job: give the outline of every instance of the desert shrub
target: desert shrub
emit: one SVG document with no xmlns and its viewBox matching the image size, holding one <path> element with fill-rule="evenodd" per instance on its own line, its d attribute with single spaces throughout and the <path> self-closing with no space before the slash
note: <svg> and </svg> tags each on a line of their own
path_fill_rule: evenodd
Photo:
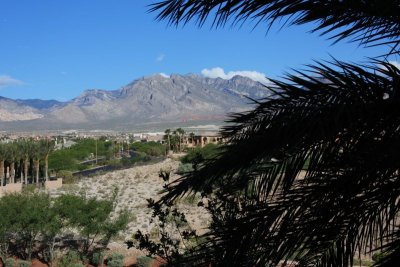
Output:
<svg viewBox="0 0 400 267">
<path fill-rule="evenodd" d="M 102 264 L 103 264 L 104 258 L 105 257 L 104 252 L 97 252 L 93 253 L 92 259 L 92 263 L 96 265 L 97 266 L 98 266 Z"/>
<path fill-rule="evenodd" d="M 22 192 L 24 194 L 31 194 L 35 192 L 37 188 L 36 184 L 28 184 L 24 186 L 23 185 Z"/>
<path fill-rule="evenodd" d="M 150 239 L 155 239 L 159 238 L 160 234 L 160 229 L 156 226 L 154 227 L 150 230 L 150 234 L 149 235 Z"/>
<path fill-rule="evenodd" d="M 176 172 L 179 174 L 185 174 L 185 173 L 193 171 L 193 168 L 191 163 L 181 163 L 178 167 Z"/>
<path fill-rule="evenodd" d="M 17 266 L 20 267 L 30 267 L 31 265 L 31 263 L 29 261 L 19 260 Z"/>
<path fill-rule="evenodd" d="M 76 182 L 76 180 L 71 171 L 62 170 L 57 173 L 58 178 L 59 177 L 62 177 L 63 179 L 63 183 L 66 184 L 72 184 Z"/>
<path fill-rule="evenodd" d="M 113 253 L 111 256 L 111 258 L 108 262 L 107 266 L 110 267 L 123 267 L 124 256 L 121 254 L 117 253 Z"/>
<path fill-rule="evenodd" d="M 151 266 L 151 264 L 153 260 L 153 258 L 145 256 L 141 256 L 137 258 L 137 266 L 140 267 L 147 267 Z"/>
<path fill-rule="evenodd" d="M 74 266 L 79 267 L 83 266 L 80 262 L 81 260 L 79 255 L 77 251 L 70 250 L 67 254 L 62 257 L 58 265 L 60 267 L 69 267 Z"/>
<path fill-rule="evenodd" d="M 85 238 L 84 245 L 82 249 L 83 253 L 87 253 L 96 238 L 102 238 L 108 241 L 113 237 L 117 235 L 119 231 L 125 229 L 129 219 L 128 213 L 123 212 L 113 219 L 111 219 L 111 213 L 113 210 L 113 201 L 116 199 L 108 200 L 98 200 L 94 198 L 86 198 L 81 196 L 69 195 L 62 195 L 55 200 L 54 207 L 60 217 L 64 219 L 69 226 L 79 229 L 80 235 Z"/>
<path fill-rule="evenodd" d="M 147 162 L 151 160 L 151 157 L 147 155 L 143 157 L 142 160 L 143 162 Z"/>
<path fill-rule="evenodd" d="M 23 259 L 30 259 L 34 248 L 33 240 L 43 237 L 53 237 L 60 231 L 60 221 L 57 215 L 52 209 L 51 199 L 48 194 L 42 193 L 24 193 L 20 194 L 8 194 L 2 197 L 0 203 L 0 242 L 2 247 L 9 242 L 6 236 L 13 236 L 13 239 L 20 245 L 23 252 L 19 257 Z"/>
<path fill-rule="evenodd" d="M 4 261 L 5 267 L 14 267 L 16 263 L 15 259 L 13 258 L 8 258 Z"/>
<path fill-rule="evenodd" d="M 111 212 L 113 211 L 115 198 L 117 193 L 115 191 L 110 200 L 98 200 L 94 198 L 87 198 L 83 196 L 69 195 L 65 194 L 53 199 L 47 194 L 43 193 L 9 194 L 1 197 L 0 202 L 0 254 L 4 255 L 17 256 L 21 259 L 30 259 L 35 248 L 35 244 L 34 240 L 42 240 L 38 254 L 43 256 L 46 260 L 53 259 L 54 255 L 54 237 L 65 227 L 65 229 L 72 229 L 79 234 L 80 238 L 84 240 L 79 248 L 82 253 L 78 255 L 74 250 L 67 254 L 56 258 L 61 262 L 56 266 L 65 267 L 70 267 L 76 263 L 80 263 L 84 256 L 88 256 L 95 239 L 99 239 L 104 240 L 104 247 L 113 237 L 117 236 L 119 231 L 124 230 L 130 219 L 128 212 L 122 211 L 115 216 L 111 216 Z M 12 254 L 17 251 L 8 248 L 10 236 L 19 244 L 20 249 L 17 254 Z M 14 265 L 10 258 L 6 266 L 21 267 L 25 266 L 23 262 L 19 264 Z"/>
</svg>

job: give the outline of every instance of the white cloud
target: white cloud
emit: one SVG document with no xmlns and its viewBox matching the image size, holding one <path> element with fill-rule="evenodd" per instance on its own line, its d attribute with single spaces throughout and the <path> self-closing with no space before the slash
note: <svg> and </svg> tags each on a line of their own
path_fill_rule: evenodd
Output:
<svg viewBox="0 0 400 267">
<path fill-rule="evenodd" d="M 214 67 L 216 68 L 207 69 L 203 69 L 201 72 L 203 76 L 211 78 L 215 78 L 230 79 L 235 76 L 237 75 L 249 78 L 255 81 L 257 81 L 261 83 L 266 84 L 270 83 L 268 79 L 266 78 L 265 74 L 255 71 L 246 71 L 248 70 L 240 71 L 230 71 L 226 73 L 225 73 L 224 69 L 223 69 L 219 67 Z"/>
<path fill-rule="evenodd" d="M 160 54 L 156 59 L 156 62 L 161 62 L 165 59 L 165 55 L 164 54 Z"/>
<path fill-rule="evenodd" d="M 389 63 L 393 65 L 397 68 L 400 69 L 400 62 L 396 61 L 389 61 Z"/>
<path fill-rule="evenodd" d="M 11 77 L 12 76 L 6 75 L 0 75 L 0 88 L 5 87 L 12 86 L 16 86 L 24 84 L 22 81 L 16 79 Z"/>
<path fill-rule="evenodd" d="M 170 76 L 164 73 L 160 73 L 158 74 L 165 78 L 170 78 Z"/>
</svg>

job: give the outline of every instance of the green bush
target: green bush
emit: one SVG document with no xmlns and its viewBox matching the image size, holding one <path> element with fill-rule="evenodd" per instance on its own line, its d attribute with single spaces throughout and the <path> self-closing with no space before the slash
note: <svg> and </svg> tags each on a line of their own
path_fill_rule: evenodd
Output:
<svg viewBox="0 0 400 267">
<path fill-rule="evenodd" d="M 181 158 L 181 162 L 185 164 L 185 163 L 198 164 L 210 159 L 211 159 L 217 156 L 219 151 L 220 146 L 215 144 L 208 144 L 202 148 L 195 148 L 189 151 L 188 151 L 187 155 Z"/>
<path fill-rule="evenodd" d="M 193 168 L 191 163 L 181 163 L 178 167 L 176 172 L 179 174 L 185 174 L 185 173 L 193 171 Z"/>
<path fill-rule="evenodd" d="M 29 261 L 19 260 L 17 266 L 20 267 L 30 267 L 31 265 L 31 263 Z"/>
<path fill-rule="evenodd" d="M 59 216 L 66 219 L 69 225 L 79 230 L 82 237 L 86 238 L 82 251 L 85 253 L 90 250 L 90 244 L 92 244 L 96 238 L 104 238 L 108 240 L 117 235 L 119 231 L 125 229 L 128 222 L 128 216 L 124 212 L 118 215 L 118 217 L 111 219 L 110 215 L 113 210 L 113 200 L 98 200 L 94 198 L 86 198 L 81 196 L 69 195 L 61 195 L 55 200 L 54 207 L 55 210 Z"/>
<path fill-rule="evenodd" d="M 137 266 L 140 267 L 147 267 L 151 266 L 151 264 L 153 260 L 153 258 L 145 256 L 141 256 L 137 258 Z"/>
<path fill-rule="evenodd" d="M 58 265 L 60 267 L 71 267 L 73 266 L 80 267 L 84 266 L 80 263 L 81 261 L 80 257 L 78 253 L 78 252 L 71 250 L 66 255 L 61 258 L 61 260 Z"/>
<path fill-rule="evenodd" d="M 154 227 L 150 230 L 150 234 L 149 235 L 150 239 L 155 239 L 159 238 L 160 234 L 160 229 L 156 226 Z"/>
<path fill-rule="evenodd" d="M 26 184 L 28 185 L 24 185 L 22 189 L 22 193 L 25 194 L 31 194 L 35 192 L 37 188 L 36 184 Z"/>
<path fill-rule="evenodd" d="M 113 253 L 111 256 L 111 258 L 108 262 L 107 266 L 110 267 L 123 267 L 124 260 L 124 256 L 121 254 L 117 253 Z"/>
<path fill-rule="evenodd" d="M 147 162 L 151 160 L 151 157 L 147 155 L 145 156 L 144 156 L 142 160 L 143 162 Z"/>
<path fill-rule="evenodd" d="M 136 142 L 131 145 L 131 149 L 136 150 L 134 151 L 142 152 L 150 156 L 160 156 L 165 155 L 166 151 L 166 146 L 162 144 L 157 142 L 152 141 L 150 142 Z"/>
<path fill-rule="evenodd" d="M 62 170 L 58 172 L 57 173 L 57 177 L 62 177 L 63 179 L 63 183 L 66 184 L 72 184 L 76 182 L 76 180 L 71 171 Z"/>
<path fill-rule="evenodd" d="M 92 263 L 97 266 L 102 265 L 104 261 L 104 258 L 105 256 L 103 252 L 97 252 L 93 253 L 92 259 Z"/>
<path fill-rule="evenodd" d="M 82 263 L 83 258 L 89 255 L 96 240 L 103 239 L 105 245 L 114 237 L 118 235 L 119 231 L 124 230 L 129 221 L 129 214 L 125 211 L 120 212 L 115 216 L 110 217 L 114 207 L 115 195 L 109 200 L 99 200 L 82 196 L 64 194 L 56 198 L 50 198 L 49 194 L 41 193 L 32 193 L 18 194 L 6 194 L 0 198 L 0 247 L 5 248 L 9 243 L 9 237 L 12 236 L 15 241 L 19 245 L 21 253 L 12 255 L 24 259 L 30 259 L 35 248 L 35 240 L 43 240 L 39 253 L 45 255 L 57 252 L 55 251 L 49 251 L 51 243 L 64 227 L 75 230 L 83 241 L 79 249 L 80 255 L 75 250 L 56 258 L 60 261 L 57 266 L 64 267 L 70 267 L 78 263 Z M 30 266 L 21 261 L 17 265 L 11 258 L 6 261 L 6 266 L 17 267 Z M 113 256 L 114 266 L 118 266 L 118 256 Z M 48 257 L 53 258 L 54 254 Z M 85 258 L 84 262 L 88 262 Z"/>
<path fill-rule="evenodd" d="M 4 261 L 5 267 L 14 267 L 16 263 L 15 259 L 11 258 L 8 258 Z"/>
<path fill-rule="evenodd" d="M 44 193 L 25 193 L 21 194 L 8 194 L 1 197 L 0 204 L 0 245 L 4 247 L 9 241 L 7 237 L 12 235 L 16 243 L 20 245 L 21 249 L 24 253 L 21 256 L 26 259 L 31 257 L 34 246 L 34 240 L 44 236 L 49 237 L 55 236 L 60 230 L 60 221 L 58 216 L 51 208 L 51 200 L 49 195 Z"/>
</svg>

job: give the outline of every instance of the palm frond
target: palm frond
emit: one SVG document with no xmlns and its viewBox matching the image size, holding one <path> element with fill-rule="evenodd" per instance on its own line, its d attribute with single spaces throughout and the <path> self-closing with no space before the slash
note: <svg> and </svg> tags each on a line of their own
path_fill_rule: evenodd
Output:
<svg viewBox="0 0 400 267">
<path fill-rule="evenodd" d="M 383 257 L 377 261 L 374 265 L 374 266 L 379 267 L 389 267 L 398 265 L 400 261 L 400 232 L 399 228 L 386 237 L 387 243 L 381 248 L 379 249 L 384 249 L 382 253 Z"/>
<path fill-rule="evenodd" d="M 288 82 L 273 80 L 275 90 L 280 92 L 278 96 L 272 96 L 266 99 L 252 111 L 245 114 L 236 114 L 229 122 L 230 126 L 225 127 L 222 132 L 229 144 L 221 149 L 221 156 L 206 163 L 206 167 L 171 184 L 171 192 L 166 198 L 183 194 L 188 190 L 201 191 L 208 191 L 212 189 L 212 185 L 225 181 L 229 182 L 231 188 L 239 187 L 250 178 L 262 173 L 266 194 L 276 191 L 278 186 L 285 184 L 288 188 L 302 169 L 306 161 L 310 161 L 309 174 L 320 165 L 320 161 L 324 154 L 329 155 L 335 155 L 339 153 L 343 146 L 351 145 L 355 138 L 360 138 L 367 133 L 379 136 L 379 130 L 375 125 L 380 119 L 377 112 L 385 114 L 397 110 L 398 88 L 400 81 L 398 76 L 399 70 L 387 63 L 381 62 L 383 68 L 371 67 L 363 68 L 335 61 L 334 66 L 342 69 L 336 70 L 331 67 L 322 63 L 311 68 L 310 72 L 297 75 L 288 75 Z M 372 121 L 364 121 L 356 116 L 364 116 Z"/>
<path fill-rule="evenodd" d="M 302 266 L 349 266 L 358 254 L 368 254 L 374 249 L 384 246 L 388 241 L 382 237 L 392 234 L 399 225 L 400 167 L 400 70 L 386 62 L 375 61 L 373 65 L 361 67 L 336 61 L 331 64 L 319 63 L 309 67 L 309 71 L 288 75 L 286 81 L 273 80 L 273 89 L 277 95 L 266 98 L 251 112 L 235 115 L 222 132 L 229 143 L 221 149 L 221 154 L 198 170 L 170 185 L 170 190 L 161 200 L 167 202 L 191 191 L 202 192 L 217 200 L 214 223 L 209 234 L 214 242 L 205 248 L 225 252 L 215 261 L 228 265 L 233 263 L 245 266 L 259 266 L 274 265 L 281 261 L 295 260 Z"/>
<path fill-rule="evenodd" d="M 194 19 L 201 27 L 209 17 L 213 17 L 213 26 L 223 26 L 230 21 L 234 24 L 241 23 L 247 20 L 252 20 L 258 24 L 265 22 L 267 31 L 275 23 L 281 21 L 289 25 L 299 25 L 308 23 L 315 25 L 313 31 L 317 31 L 322 35 L 329 35 L 335 42 L 346 39 L 368 46 L 381 45 L 392 45 L 391 53 L 398 53 L 400 42 L 400 0 L 371 0 L 367 1 L 341 0 L 328 1 L 324 0 L 315 1 L 307 0 L 267 0 L 261 1 L 239 0 L 214 0 L 210 1 L 200 0 L 165 0 L 150 5 L 150 12 L 158 12 L 157 20 L 166 20 L 171 24 L 187 23 Z"/>
</svg>

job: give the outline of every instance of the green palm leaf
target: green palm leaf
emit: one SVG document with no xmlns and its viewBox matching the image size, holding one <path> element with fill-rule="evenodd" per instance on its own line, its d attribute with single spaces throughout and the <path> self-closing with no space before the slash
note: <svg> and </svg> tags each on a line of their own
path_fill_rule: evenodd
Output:
<svg viewBox="0 0 400 267">
<path fill-rule="evenodd" d="M 224 251 L 223 257 L 215 260 L 225 266 L 230 264 L 266 266 L 290 259 L 300 262 L 302 266 L 349 266 L 357 253 L 366 254 L 388 242 L 387 236 L 397 229 L 399 216 L 400 180 L 398 176 L 400 152 L 400 101 L 399 92 L 400 70 L 385 62 L 377 62 L 373 65 L 362 67 L 335 61 L 332 65 L 320 64 L 310 67 L 310 71 L 287 76 L 287 81 L 273 81 L 274 85 L 271 89 L 278 93 L 261 102 L 254 110 L 245 114 L 236 114 L 222 132 L 228 143 L 221 151 L 220 155 L 196 171 L 171 184 L 168 192 L 162 199 L 167 202 L 192 191 L 198 191 L 209 195 L 221 209 L 217 214 L 224 214 L 222 219 L 214 220 L 209 234 L 214 243 L 205 248 L 210 256 L 210 246 L 213 251 Z"/>
<path fill-rule="evenodd" d="M 399 53 L 400 35 L 400 0 L 370 0 L 366 1 L 342 0 L 327 1 L 323 0 L 314 1 L 306 0 L 268 0 L 260 1 L 238 0 L 214 0 L 210 1 L 198 0 L 164 0 L 151 5 L 150 12 L 159 11 L 158 20 L 166 20 L 171 24 L 186 23 L 194 19 L 201 27 L 211 16 L 215 26 L 223 26 L 230 22 L 234 24 L 242 23 L 249 19 L 255 21 L 257 25 L 265 22 L 267 31 L 276 22 L 283 22 L 289 25 L 299 25 L 309 23 L 314 26 L 313 31 L 317 31 L 324 35 L 330 34 L 330 38 L 336 41 L 347 39 L 369 46 L 380 45 L 392 45 L 392 52 Z"/>
</svg>

